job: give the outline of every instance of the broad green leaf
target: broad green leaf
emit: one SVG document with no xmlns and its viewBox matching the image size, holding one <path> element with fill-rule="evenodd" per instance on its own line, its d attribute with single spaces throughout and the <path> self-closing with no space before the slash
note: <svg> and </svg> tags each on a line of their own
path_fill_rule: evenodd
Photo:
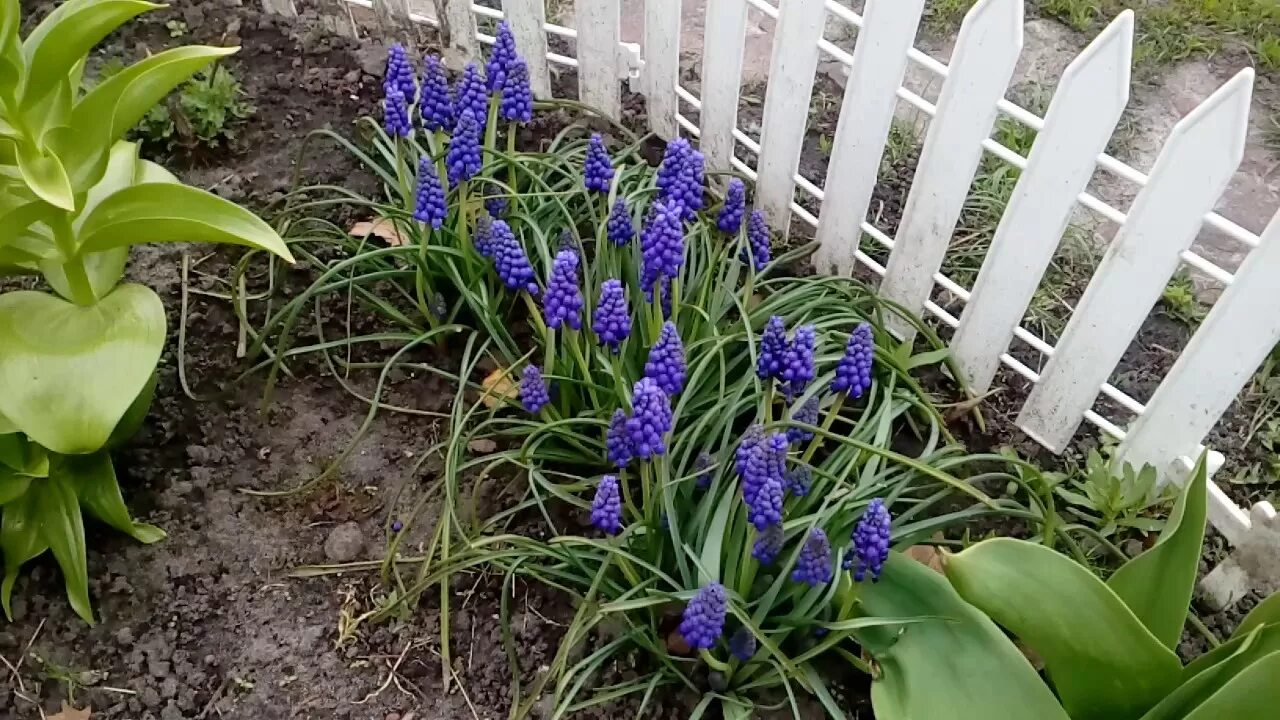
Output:
<svg viewBox="0 0 1280 720">
<path fill-rule="evenodd" d="M 234 53 L 239 48 L 220 48 L 201 46 L 186 46 L 165 51 L 140 61 L 104 81 L 91 90 L 75 105 L 70 122 L 72 132 L 67 162 L 74 187 L 82 188 L 96 181 L 95 177 L 101 166 L 103 151 L 137 124 L 142 117 L 176 87 L 213 61 Z"/>
<path fill-rule="evenodd" d="M 81 257 L 94 297 L 100 300 L 114 289 L 122 278 L 129 254 L 127 247 L 112 248 L 104 252 L 86 254 Z M 74 297 L 65 273 L 66 264 L 58 260 L 46 260 L 39 264 L 40 272 L 52 288 L 65 299 L 70 300 Z"/>
<path fill-rule="evenodd" d="M 919 367 L 933 365 L 943 362 L 950 354 L 950 348 L 941 348 L 912 355 L 909 360 L 905 363 L 905 368 L 909 370 Z"/>
<path fill-rule="evenodd" d="M 1185 716 L 1185 720 L 1269 720 L 1275 717 L 1277 707 L 1280 707 L 1280 652 L 1273 652 L 1250 665 L 1223 686 L 1193 711 Z"/>
<path fill-rule="evenodd" d="M 878 720 L 986 720 L 1022 718 L 1041 720 L 1067 720 L 1066 714 L 1026 658 L 993 622 L 961 599 L 941 575 L 897 553 L 892 553 L 878 582 L 858 585 L 860 608 L 870 616 L 940 616 L 947 619 L 901 627 L 863 629 L 853 634 L 872 655 L 881 675 L 872 682 L 872 703 Z"/>
<path fill-rule="evenodd" d="M 150 544 L 163 539 L 166 533 L 152 525 L 134 522 L 122 497 L 109 453 L 105 450 L 91 455 L 77 456 L 61 456 L 52 461 L 51 476 L 61 477 L 70 482 L 75 491 L 81 506 L 99 520 L 143 543 Z"/>
<path fill-rule="evenodd" d="M 81 618 L 92 625 L 94 620 L 89 599 L 86 549 L 83 520 L 75 489 L 69 478 L 52 473 L 48 479 L 32 490 L 31 495 L 36 498 L 35 509 L 35 519 L 39 525 L 41 538 L 52 551 L 63 573 L 65 589 L 72 607 Z"/>
<path fill-rule="evenodd" d="M 22 565 L 43 553 L 49 547 L 43 539 L 37 514 L 36 493 L 29 491 L 26 495 L 0 509 L 0 549 L 4 557 L 5 574 L 0 587 L 0 603 L 7 617 L 12 621 L 11 597 L 14 584 Z"/>
<path fill-rule="evenodd" d="M 32 481 L 31 477 L 6 467 L 0 466 L 0 507 L 24 496 Z"/>
<path fill-rule="evenodd" d="M 1273 647 L 1268 647 L 1266 643 L 1260 642 L 1262 630 L 1258 629 L 1243 640 L 1229 657 L 1202 672 L 1187 679 L 1155 707 L 1143 716 L 1141 720 L 1180 720 L 1203 703 L 1220 688 L 1261 659 L 1278 651 Z"/>
<path fill-rule="evenodd" d="M 126 412 L 112 432 L 107 444 L 107 449 L 114 449 L 131 439 L 139 430 L 149 410 L 153 400 L 158 379 L 158 372 L 153 372 L 150 379 Z"/>
<path fill-rule="evenodd" d="M 1255 628 L 1263 625 L 1280 624 L 1280 592 L 1276 592 L 1267 597 L 1250 611 L 1234 632 L 1232 638 L 1240 637 L 1249 633 Z"/>
<path fill-rule="evenodd" d="M 19 0 L 3 0 L 0 4 L 0 101 L 7 110 L 12 111 L 16 106 L 16 91 L 21 80 L 23 69 L 23 61 L 21 53 L 21 43 L 18 36 L 21 19 L 21 12 Z"/>
<path fill-rule="evenodd" d="M 1184 683 L 1218 665 L 1237 652 L 1246 641 L 1253 637 L 1251 645 L 1253 652 L 1264 654 L 1280 650 L 1280 622 L 1254 626 L 1250 632 L 1242 635 L 1238 629 L 1230 640 L 1198 657 L 1183 669 L 1183 679 Z M 1253 636 L 1253 631 L 1257 631 L 1257 637 Z"/>
<path fill-rule="evenodd" d="M 0 247 L 15 245 L 31 226 L 38 222 L 45 221 L 54 217 L 62 212 L 43 200 L 35 199 L 10 208 L 0 216 Z"/>
<path fill-rule="evenodd" d="M 156 242 L 206 242 L 236 244 L 269 251 L 292 263 L 293 257 L 283 241 L 270 226 L 245 209 L 205 191 L 183 185 L 164 183 L 145 183 L 121 190 L 102 201 L 84 222 L 81 231 L 81 252 L 100 252 L 109 248 Z"/>
<path fill-rule="evenodd" d="M 1066 710 L 1073 720 L 1124 720 L 1138 717 L 1176 686 L 1182 669 L 1178 658 L 1147 630 L 1116 594 L 1086 568 L 1042 545 L 1006 538 L 997 538 L 979 543 L 955 555 L 944 556 L 944 573 L 962 597 L 1009 631 L 1040 656 Z"/>
<path fill-rule="evenodd" d="M 58 208 L 68 211 L 74 211 L 75 207 L 74 197 L 70 181 L 62 164 L 55 155 L 44 153 L 33 144 L 23 142 L 16 144 L 18 166 L 27 187 L 41 199 Z"/>
<path fill-rule="evenodd" d="M 79 306 L 50 295 L 25 290 L 0 295 L 0 386 L 8 390 L 0 396 L 0 411 L 34 441 L 60 454 L 84 454 L 99 450 L 150 379 L 165 341 L 164 307 L 160 299 L 147 287 L 125 284 L 92 306 Z"/>
<path fill-rule="evenodd" d="M 61 84 L 69 84 L 71 70 L 98 42 L 128 20 L 144 12 L 161 6 L 139 0 L 70 0 L 54 10 L 25 39 L 22 50 L 28 71 L 21 101 L 24 109 L 30 109 Z"/>
<path fill-rule="evenodd" d="M 1195 584 L 1204 537 L 1207 507 L 1207 472 L 1203 453 L 1165 524 L 1165 528 L 1154 546 L 1126 563 L 1108 579 L 1107 584 L 1147 628 L 1154 635 L 1170 650 L 1176 650 L 1182 633 Z"/>
<path fill-rule="evenodd" d="M 4 425 L 7 421 L 0 417 L 0 466 L 4 466 L 14 470 L 25 470 L 27 463 L 26 439 L 10 425 Z"/>
</svg>

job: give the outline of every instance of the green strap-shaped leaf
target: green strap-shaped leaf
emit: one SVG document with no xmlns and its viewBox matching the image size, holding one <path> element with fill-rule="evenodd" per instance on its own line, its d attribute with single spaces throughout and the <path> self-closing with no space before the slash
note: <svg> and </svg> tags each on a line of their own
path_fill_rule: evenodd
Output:
<svg viewBox="0 0 1280 720">
<path fill-rule="evenodd" d="M 162 6 L 138 0 L 69 0 L 50 13 L 24 40 L 22 51 L 28 70 L 21 103 L 24 109 L 31 109 L 61 84 L 69 83 L 69 76 L 73 68 L 96 44 L 121 25 L 139 14 Z"/>
<path fill-rule="evenodd" d="M 1125 564 L 1110 577 L 1107 584 L 1145 626 L 1169 649 L 1175 650 L 1181 637 L 1193 591 L 1204 537 L 1207 507 L 1207 477 L 1205 459 L 1202 455 L 1168 519 L 1164 530 L 1154 546 Z"/>
<path fill-rule="evenodd" d="M 81 190 L 95 181 L 97 173 L 101 171 L 102 151 L 136 125 L 142 117 L 176 87 L 213 61 L 236 52 L 239 48 L 221 48 L 202 46 L 188 46 L 168 50 L 142 60 L 104 81 L 87 93 L 73 108 L 70 124 L 71 131 L 66 160 L 73 186 Z"/>
<path fill-rule="evenodd" d="M 1186 680 L 1155 707 L 1143 716 L 1141 720 L 1180 720 L 1202 704 L 1220 688 L 1261 659 L 1277 651 L 1274 647 L 1268 648 L 1266 643 L 1260 642 L 1262 630 L 1258 629 L 1243 640 L 1230 656 L 1208 669 Z"/>
<path fill-rule="evenodd" d="M 1275 717 L 1280 704 L 1280 652 L 1273 652 L 1248 666 L 1186 716 L 1184 720 L 1270 720 Z"/>
<path fill-rule="evenodd" d="M 1246 640 L 1250 640 L 1254 652 L 1267 653 L 1280 651 L 1280 623 L 1271 623 L 1263 625 L 1256 625 L 1248 633 L 1241 635 L 1238 629 L 1229 641 L 1199 656 L 1183 669 L 1183 683 L 1187 682 L 1223 662 L 1237 652 Z M 1254 631 L 1258 632 L 1255 638 Z"/>
<path fill-rule="evenodd" d="M 122 497 L 109 453 L 105 450 L 91 455 L 75 456 L 59 456 L 52 464 L 52 475 L 62 477 L 70 482 L 76 493 L 81 507 L 100 520 L 113 528 L 147 544 L 157 542 L 166 536 L 163 530 L 148 524 L 134 522 Z"/>
<path fill-rule="evenodd" d="M 1233 639 L 1247 635 L 1255 628 L 1266 625 L 1280 624 L 1280 591 L 1270 595 L 1251 610 L 1240 624 L 1232 635 Z"/>
<path fill-rule="evenodd" d="M 131 439 L 139 430 L 150 408 L 153 401 L 158 380 L 158 373 L 153 372 L 150 379 L 113 430 L 107 444 L 107 449 L 114 449 Z"/>
<path fill-rule="evenodd" d="M 85 220 L 80 230 L 81 252 L 99 252 L 115 247 L 161 242 L 209 242 L 241 245 L 269 251 L 292 263 L 293 257 L 284 242 L 270 226 L 245 209 L 205 191 L 183 185 L 164 183 L 145 183 L 120 190 L 102 201 Z"/>
<path fill-rule="evenodd" d="M 25 495 L 32 481 L 31 477 L 7 467 L 0 466 L 0 507 L 12 502 Z"/>
<path fill-rule="evenodd" d="M 893 552 L 878 582 L 859 584 L 859 602 L 863 612 L 876 617 L 915 616 L 939 616 L 946 619 L 902 627 L 868 628 L 854 633 L 878 664 L 881 675 L 872 682 L 872 702 L 877 720 L 988 720 L 1003 719 L 1066 720 L 1068 716 L 1024 656 L 991 620 L 960 598 L 944 578 L 928 568 Z"/>
<path fill-rule="evenodd" d="M 88 593 L 88 579 L 86 549 L 83 520 L 75 489 L 70 478 L 57 474 L 52 475 L 30 494 L 36 498 L 35 515 L 40 528 L 40 536 L 53 553 L 63 573 L 65 589 L 71 606 L 81 618 L 92 625 L 94 620 Z"/>
<path fill-rule="evenodd" d="M 27 187 L 41 199 L 53 206 L 68 211 L 74 211 L 75 207 L 74 196 L 69 178 L 64 167 L 57 156 L 43 152 L 33 144 L 20 142 L 16 144 L 18 166 Z"/>
<path fill-rule="evenodd" d="M 20 0 L 0 0 L 0 102 L 6 110 L 12 112 L 16 107 L 16 91 L 21 79 L 24 65 L 21 50 L 21 43 L 18 35 L 21 22 Z"/>
<path fill-rule="evenodd" d="M 0 587 L 0 603 L 7 617 L 12 620 L 11 598 L 13 587 L 22 565 L 41 554 L 48 548 L 40 531 L 35 493 L 30 491 L 21 498 L 0 509 L 0 550 L 4 554 L 5 574 Z"/>
<path fill-rule="evenodd" d="M 1178 658 L 1147 630 L 1115 593 L 1086 568 L 1042 545 L 1006 538 L 984 541 L 958 554 L 945 556 L 944 573 L 962 597 L 1008 630 L 1039 655 L 1071 720 L 1125 720 L 1139 717 L 1178 684 L 1181 668 Z"/>
<path fill-rule="evenodd" d="M 0 417 L 0 466 L 17 471 L 24 471 L 27 466 L 27 443 L 24 437 L 10 425 L 4 425 L 9 422 Z"/>
<path fill-rule="evenodd" d="M 31 226 L 38 222 L 47 220 L 61 212 L 43 200 L 35 199 L 10 208 L 4 213 L 0 215 L 0 247 L 4 247 L 17 244 Z"/>
<path fill-rule="evenodd" d="M 18 432 L 17 426 L 2 415 L 0 413 L 0 436 L 2 436 Z"/>
<path fill-rule="evenodd" d="M 123 416 L 149 381 L 160 356 L 165 337 L 164 305 L 151 289 L 138 285 L 122 285 L 93 306 L 79 306 L 50 295 L 28 291 L 0 294 L 0 388 L 0 412 L 37 443 L 59 454 L 86 454 L 101 449 Z"/>
</svg>

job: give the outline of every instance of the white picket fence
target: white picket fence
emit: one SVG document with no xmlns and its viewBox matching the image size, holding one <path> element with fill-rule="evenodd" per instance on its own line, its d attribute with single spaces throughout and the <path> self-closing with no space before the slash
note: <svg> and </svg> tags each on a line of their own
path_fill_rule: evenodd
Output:
<svg viewBox="0 0 1280 720">
<path fill-rule="evenodd" d="M 503 12 L 459 0 L 433 0 L 450 25 L 449 52 L 454 63 L 476 58 L 493 37 L 476 31 L 476 17 L 507 18 L 530 65 L 536 95 L 550 95 L 549 62 L 577 69 L 580 99 L 618 118 L 623 78 L 646 97 L 650 129 L 664 138 L 683 132 L 699 139 L 710 170 L 737 170 L 756 182 L 756 200 L 778 232 L 788 231 L 793 216 L 816 229 L 820 270 L 848 274 L 859 264 L 882 276 L 881 294 L 926 313 L 954 330 L 949 346 L 975 392 L 989 390 L 1002 364 L 1034 384 L 1016 422 L 1028 435 L 1056 453 L 1064 450 L 1083 420 L 1119 440 L 1124 460 L 1155 465 L 1165 478 L 1184 478 L 1209 432 L 1280 338 L 1280 212 L 1260 237 L 1212 211 L 1243 156 L 1253 81 L 1253 70 L 1243 69 L 1176 125 L 1148 176 L 1103 153 L 1129 97 L 1134 14 L 1122 13 L 1066 69 L 1043 119 L 1004 99 L 1023 45 L 1023 0 L 980 0 L 965 17 L 948 66 L 913 47 L 925 0 L 866 0 L 863 15 L 830 0 L 707 0 L 700 99 L 678 83 L 681 0 L 645 0 L 643 47 L 619 42 L 620 0 L 575 0 L 575 28 L 547 24 L 542 0 L 502 0 Z M 1107 381 L 1170 279 L 1184 263 L 1227 287 L 1148 403 L 1142 404 Z M 1019 325 L 1078 204 L 1121 226 L 1055 346 Z M 967 290 L 939 272 L 984 151 L 1023 170 L 974 286 Z M 866 219 L 897 100 L 905 101 L 931 118 L 897 238 L 890 238 Z M 824 187 L 819 188 L 797 173 L 812 91 L 821 54 L 850 66 Z M 737 126 L 748 8 L 777 20 L 759 142 Z M 1192 241 L 1206 223 L 1252 249 L 1234 275 L 1191 251 Z M 1210 521 L 1236 546 L 1250 533 L 1250 517 L 1211 482 Z M 1087 192 L 1087 184 L 1097 167 L 1142 188 L 1126 214 Z M 1030 156 L 1024 158 L 989 138 L 998 113 L 1039 131 Z M 433 11 L 411 12 L 408 0 L 341 0 L 390 20 L 439 24 Z M 903 86 L 908 63 L 914 63 L 944 79 L 936 105 Z M 859 29 L 852 55 L 823 38 L 824 24 L 833 16 Z M 1091 408 L 1101 394 L 1136 417 L 1126 429 Z M 1038 374 L 1008 352 L 1015 340 L 1049 358 Z M 892 252 L 883 266 L 858 248 L 863 233 Z M 965 305 L 958 318 L 929 299 L 938 286 Z M 576 58 L 548 52 L 547 33 L 575 40 Z M 796 188 L 820 201 L 833 195 L 816 217 L 795 201 Z M 262 0 L 269 11 L 293 14 L 293 0 Z M 759 158 L 754 169 L 734 154 L 738 146 Z M 681 103 L 700 113 L 697 126 L 681 113 Z M 1271 506 L 1261 502 L 1254 515 L 1274 518 Z M 1210 472 L 1222 466 L 1222 455 L 1210 451 Z M 893 328 L 906 339 L 914 330 L 902 323 Z"/>
</svg>

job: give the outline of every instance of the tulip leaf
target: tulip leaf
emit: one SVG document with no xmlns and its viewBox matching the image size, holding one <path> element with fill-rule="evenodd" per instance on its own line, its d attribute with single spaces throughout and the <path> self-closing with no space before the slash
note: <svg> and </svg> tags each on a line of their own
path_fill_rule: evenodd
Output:
<svg viewBox="0 0 1280 720">
<path fill-rule="evenodd" d="M 67 595 L 72 607 L 81 618 L 92 625 L 94 621 L 88 593 L 88 579 L 86 549 L 83 520 L 75 489 L 69 477 L 60 474 L 53 474 L 30 493 L 36 498 L 35 509 L 35 519 L 39 526 L 41 538 L 52 551 L 62 571 Z"/>
<path fill-rule="evenodd" d="M 105 450 L 91 455 L 61 456 L 54 461 L 51 474 L 62 477 L 70 481 L 78 497 L 80 505 L 97 519 L 145 544 L 157 542 L 166 536 L 163 530 L 151 525 L 133 521 L 122 497 L 109 453 Z"/>
<path fill-rule="evenodd" d="M 69 0 L 55 9 L 29 34 L 23 44 L 22 53 L 28 69 L 22 100 L 22 107 L 28 111 L 61 85 L 70 84 L 70 75 L 76 64 L 82 60 L 96 44 L 125 22 L 142 13 L 162 6 L 138 0 Z"/>
<path fill-rule="evenodd" d="M 99 252 L 115 247 L 158 242 L 206 242 L 236 244 L 269 251 L 291 262 L 293 258 L 283 241 L 270 226 L 245 209 L 205 191 L 183 185 L 167 183 L 144 183 L 120 190 L 103 200 L 85 220 L 80 230 L 81 252 Z"/>
<path fill-rule="evenodd" d="M 1034 718 L 1038 720 L 1067 720 L 1067 715 L 1026 658 L 991 620 L 960 598 L 942 575 L 897 553 L 892 553 L 878 582 L 858 584 L 861 611 L 873 616 L 941 616 L 943 620 L 901 627 L 867 628 L 853 634 L 872 655 L 881 675 L 873 681 L 871 693 L 875 716 L 880 720 L 912 720 L 942 718 L 949 720 L 990 720 L 994 718 Z"/>
<path fill-rule="evenodd" d="M 0 587 L 0 603 L 8 619 L 12 620 L 11 597 L 14 584 L 22 565 L 43 553 L 48 547 L 40 531 L 36 493 L 30 491 L 19 499 L 4 506 L 0 511 L 0 553 L 4 557 L 5 574 Z"/>
<path fill-rule="evenodd" d="M 1189 481 L 1183 490 L 1156 544 L 1121 567 L 1108 579 L 1107 584 L 1149 630 L 1170 650 L 1175 650 L 1180 640 L 1194 589 L 1204 537 L 1207 507 L 1207 477 L 1205 457 L 1202 453 Z"/>
<path fill-rule="evenodd" d="M 238 48 L 221 48 L 202 46 L 186 46 L 165 51 L 139 61 L 102 82 L 91 90 L 75 105 L 70 122 L 72 140 L 68 152 L 68 167 L 74 186 L 80 189 L 96 181 L 96 174 L 100 169 L 101 149 L 109 146 L 137 124 L 142 117 L 176 87 L 213 61 L 236 52 Z"/>
<path fill-rule="evenodd" d="M 153 372 L 151 377 L 112 432 L 107 444 L 107 449 L 114 449 L 131 439 L 140 429 L 153 401 L 158 380 L 158 372 Z"/>
<path fill-rule="evenodd" d="M 7 389 L 0 397 L 0 411 L 33 440 L 58 454 L 92 453 L 102 448 L 121 419 L 151 378 L 165 341 L 164 305 L 148 287 L 124 284 L 92 306 L 79 306 L 40 292 L 22 291 L 0 295 L 0 386 Z"/>
<path fill-rule="evenodd" d="M 23 181 L 30 190 L 41 199 L 53 206 L 68 211 L 74 211 L 75 205 L 71 184 L 65 169 L 56 155 L 45 153 L 30 143 L 21 142 L 16 144 L 18 165 Z"/>
<path fill-rule="evenodd" d="M 21 22 L 21 10 L 19 0 L 2 0 L 0 7 L 0 95 L 0 100 L 6 108 L 12 109 L 17 102 L 14 93 L 20 82 L 24 65 L 21 53 L 21 43 L 18 36 Z"/>
<path fill-rule="evenodd" d="M 1152 635 L 1120 598 L 1086 568 L 1044 546 L 1010 538 L 998 538 L 981 542 L 957 554 L 944 556 L 944 573 L 962 597 L 1009 631 L 1040 656 L 1065 709 L 1073 720 L 1122 720 L 1138 717 L 1177 685 L 1182 668 L 1177 656 Z"/>
<path fill-rule="evenodd" d="M 1185 720 L 1263 720 L 1275 717 L 1276 708 L 1280 705 L 1280 650 L 1258 660 L 1236 675 L 1194 710 L 1185 716 Z"/>
<path fill-rule="evenodd" d="M 0 465 L 11 469 L 20 471 L 25 470 L 27 464 L 26 457 L 26 442 L 23 436 L 14 429 L 0 433 Z M 0 423 L 5 422 L 0 417 Z"/>
<path fill-rule="evenodd" d="M 1254 628 L 1265 625 L 1280 624 L 1280 592 L 1276 592 L 1267 597 L 1251 610 L 1241 622 L 1233 634 L 1232 639 L 1242 636 L 1251 632 Z"/>
<path fill-rule="evenodd" d="M 0 507 L 24 496 L 32 481 L 31 477 L 9 468 L 0 466 Z"/>
<path fill-rule="evenodd" d="M 1270 623 L 1263 625 L 1255 625 L 1249 632 L 1242 635 L 1239 628 L 1230 640 L 1198 657 L 1184 668 L 1183 673 L 1184 683 L 1215 667 L 1237 652 L 1246 641 L 1251 639 L 1251 646 L 1254 652 L 1264 654 L 1280 650 L 1280 623 Z M 1258 635 L 1254 638 L 1254 630 Z M 1245 627 L 1243 622 L 1240 627 Z"/>
<path fill-rule="evenodd" d="M 1262 636 L 1263 630 L 1259 628 L 1242 640 L 1226 658 L 1204 671 L 1187 678 L 1171 693 L 1160 701 L 1158 705 L 1142 716 L 1141 720 L 1180 720 L 1202 704 L 1220 688 L 1260 660 L 1280 650 L 1266 642 Z"/>
</svg>

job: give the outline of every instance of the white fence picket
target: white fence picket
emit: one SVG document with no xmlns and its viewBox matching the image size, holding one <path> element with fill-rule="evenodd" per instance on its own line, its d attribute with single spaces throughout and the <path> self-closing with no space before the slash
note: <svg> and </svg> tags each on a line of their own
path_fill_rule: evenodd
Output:
<svg viewBox="0 0 1280 720">
<path fill-rule="evenodd" d="M 540 99 L 548 99 L 552 97 L 549 68 L 546 57 L 548 49 L 547 36 L 544 28 L 545 20 L 545 6 L 542 0 L 502 0 L 505 18 L 510 27 L 518 49 L 528 65 L 531 88 L 535 96 Z"/>
<path fill-rule="evenodd" d="M 646 97 L 646 109 L 650 129 L 660 137 L 667 139 L 673 138 L 680 132 L 676 117 L 679 103 L 675 88 L 678 81 L 682 0 L 646 0 L 645 7 L 643 86 Z"/>
<path fill-rule="evenodd" d="M 1144 412 L 1132 425 L 1120 447 L 1121 456 L 1138 466 L 1149 463 L 1162 470 L 1174 457 L 1197 454 L 1200 443 L 1237 396 L 1256 369 L 1280 342 L 1280 294 L 1276 287 L 1276 276 L 1280 261 L 1280 212 L 1262 234 L 1259 247 L 1251 251 L 1225 291 L 1219 298 L 1150 400 Z"/>
<path fill-rule="evenodd" d="M 263 7 L 266 12 L 278 14 L 290 17 L 296 17 L 298 13 L 292 0 L 262 0 Z"/>
<path fill-rule="evenodd" d="M 1139 194 L 1066 327 L 1062 337 L 1017 419 L 1018 425 L 1041 444 L 1057 453 L 1062 451 L 1157 300 L 1201 227 L 1203 217 L 1212 209 L 1242 159 L 1247 134 L 1253 70 L 1245 68 L 1176 125 L 1158 157 L 1146 186 Z"/>
<path fill-rule="evenodd" d="M 619 47 L 619 0 L 577 0 L 575 7 L 576 45 L 578 63 L 579 100 L 599 110 L 612 119 L 619 119 L 621 114 L 618 63 Z"/>
<path fill-rule="evenodd" d="M 927 133 L 913 183 L 903 213 L 903 218 L 880 290 L 882 297 L 902 304 L 912 313 L 921 313 L 934 285 L 933 276 L 940 268 L 983 152 L 981 142 L 990 134 L 997 112 L 997 103 L 1005 92 L 1023 45 L 1023 0 L 981 0 L 967 13 L 958 36 L 949 73 L 941 91 L 934 118 Z M 888 327 L 905 340 L 914 337 L 915 327 L 896 316 L 889 317 Z"/>
<path fill-rule="evenodd" d="M 820 246 L 814 257 L 815 266 L 821 272 L 835 271 L 841 274 L 850 274 L 858 262 L 855 256 L 862 234 L 861 230 L 877 179 L 880 162 L 897 103 L 896 93 L 904 78 L 908 51 L 912 46 L 924 6 L 924 0 L 867 0 L 863 29 L 858 36 L 833 143 L 824 192 L 839 201 L 822 204 L 816 236 Z"/>
<path fill-rule="evenodd" d="M 455 69 L 461 69 L 466 63 L 479 60 L 480 56 L 475 18 L 471 8 L 471 0 L 433 0 L 438 16 L 443 16 L 448 27 L 447 39 L 448 45 L 443 54 L 446 64 Z M 443 2 L 443 13 L 440 11 Z"/>
<path fill-rule="evenodd" d="M 807 125 L 807 117 L 819 52 L 818 44 L 825 23 L 825 0 L 786 0 L 780 4 L 771 58 L 762 124 L 755 205 L 766 212 L 770 227 L 784 234 L 788 229 L 800 156 Z"/>
<path fill-rule="evenodd" d="M 405 26 L 410 25 L 408 0 L 372 0 L 372 9 L 379 22 Z"/>
<path fill-rule="evenodd" d="M 1044 127 L 1038 134 L 1023 172 L 1002 217 L 951 342 L 952 352 L 973 393 L 984 394 L 989 388 L 1012 336 L 1035 292 L 1068 225 L 1080 192 L 1084 190 L 1129 98 L 1134 12 L 1125 11 L 1067 67 L 1045 116 Z"/>
<path fill-rule="evenodd" d="M 748 3 L 744 0 L 707 0 L 704 26 L 705 30 L 700 94 L 701 98 L 699 140 L 707 168 L 717 172 L 730 171 L 735 145 L 733 132 L 736 125 L 742 74 L 746 21 Z"/>
</svg>

